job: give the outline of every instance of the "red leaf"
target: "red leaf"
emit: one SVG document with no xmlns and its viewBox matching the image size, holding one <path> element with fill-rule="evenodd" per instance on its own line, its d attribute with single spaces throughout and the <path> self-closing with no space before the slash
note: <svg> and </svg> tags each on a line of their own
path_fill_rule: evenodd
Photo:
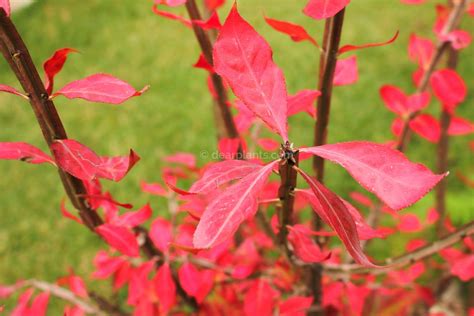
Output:
<svg viewBox="0 0 474 316">
<path fill-rule="evenodd" d="M 244 298 L 244 311 L 246 316 L 269 316 L 273 315 L 273 309 L 275 305 L 278 293 L 264 280 L 260 279 L 255 281 L 246 294 Z"/>
<path fill-rule="evenodd" d="M 431 61 L 432 58 L 435 51 L 435 46 L 431 40 L 420 37 L 414 34 L 411 34 L 409 42 L 408 53 L 410 58 L 417 63 L 422 69 L 426 69 Z"/>
<path fill-rule="evenodd" d="M 47 163 L 55 164 L 51 157 L 50 157 L 39 149 L 29 144 L 22 142 L 0 142 L 0 159 L 9 160 L 19 160 L 30 163 L 34 164 Z"/>
<path fill-rule="evenodd" d="M 225 241 L 232 236 L 244 220 L 253 216 L 257 210 L 258 204 L 257 198 L 271 172 L 278 161 L 273 162 L 250 173 L 235 184 L 229 187 L 219 195 L 207 206 L 194 234 L 193 241 L 194 248 L 209 248 Z"/>
<path fill-rule="evenodd" d="M 306 311 L 310 308 L 313 301 L 312 297 L 297 296 L 293 296 L 280 303 L 279 308 L 279 316 L 302 316 L 306 315 Z"/>
<path fill-rule="evenodd" d="M 61 212 L 63 216 L 77 222 L 77 223 L 82 224 L 83 224 L 82 220 L 79 218 L 75 216 L 68 211 L 65 206 L 65 202 L 64 198 L 61 202 L 61 207 L 60 205 Z"/>
<path fill-rule="evenodd" d="M 472 255 L 467 255 L 462 258 L 457 260 L 452 264 L 451 271 L 452 274 L 458 276 L 462 281 L 466 282 L 472 279 L 474 279 L 474 254 L 470 254 Z"/>
<path fill-rule="evenodd" d="M 60 168 L 80 179 L 85 180 L 92 180 L 96 178 L 106 178 L 117 182 L 121 180 L 135 164 L 140 158 L 131 149 L 129 157 L 100 157 L 90 149 L 84 145 L 74 140 L 67 139 L 63 140 L 57 140 L 50 146 Z"/>
<path fill-rule="evenodd" d="M 350 2 L 350 0 L 310 0 L 307 4 L 303 11 L 306 15 L 314 19 L 318 20 L 330 18 L 346 7 Z"/>
<path fill-rule="evenodd" d="M 182 17 L 178 15 L 165 11 L 159 10 L 156 4 L 152 8 L 154 14 L 170 19 L 179 21 L 187 27 L 192 27 L 192 22 L 188 19 Z"/>
<path fill-rule="evenodd" d="M 304 262 L 309 263 L 316 263 L 321 262 L 327 260 L 331 256 L 331 252 L 322 251 L 318 245 L 307 235 L 305 233 L 294 227 L 288 226 L 289 231 L 288 240 L 292 245 L 294 249 L 295 255 Z"/>
<path fill-rule="evenodd" d="M 28 315 L 28 302 L 30 299 L 33 293 L 33 289 L 29 288 L 19 296 L 18 301 L 18 303 L 14 310 L 11 312 L 10 316 L 21 316 Z"/>
<path fill-rule="evenodd" d="M 340 198 L 351 215 L 356 225 L 359 237 L 362 240 L 369 240 L 375 238 L 384 238 L 390 233 L 381 229 L 376 230 L 369 225 L 367 223 L 357 209 L 344 199 Z"/>
<path fill-rule="evenodd" d="M 360 45 L 346 45 L 340 48 L 338 52 L 339 55 L 350 51 L 356 50 L 373 47 L 384 46 L 393 43 L 397 38 L 399 34 L 398 30 L 393 37 L 389 40 L 385 42 L 375 43 L 371 43 Z"/>
<path fill-rule="evenodd" d="M 135 235 L 128 229 L 123 227 L 117 226 L 110 224 L 104 224 L 97 227 L 96 230 L 98 234 L 102 236 L 109 245 L 119 251 L 123 254 L 130 257 L 139 257 L 139 247 Z"/>
<path fill-rule="evenodd" d="M 120 216 L 115 220 L 113 222 L 114 225 L 129 227 L 134 227 L 142 224 L 150 218 L 152 214 L 152 210 L 149 204 L 147 204 L 138 210 L 133 212 L 128 212 Z"/>
<path fill-rule="evenodd" d="M 267 42 L 240 16 L 235 4 L 224 25 L 214 46 L 214 70 L 227 81 L 238 98 L 242 101 L 273 130 L 281 135 L 285 142 L 287 139 L 287 95 L 284 77 L 282 72 L 273 62 L 271 49 Z"/>
<path fill-rule="evenodd" d="M 189 296 L 195 297 L 198 303 L 202 303 L 205 298 L 209 293 L 213 286 L 214 282 L 214 272 L 210 270 L 199 271 L 195 266 L 190 263 L 184 263 L 178 271 L 179 280 L 184 289 Z"/>
<path fill-rule="evenodd" d="M 429 141 L 433 143 L 437 143 L 439 141 L 441 130 L 439 122 L 435 118 L 429 114 L 421 114 L 414 119 L 409 122 L 410 128 L 419 135 Z"/>
<path fill-rule="evenodd" d="M 67 59 L 67 56 L 69 53 L 78 52 L 77 50 L 69 48 L 64 48 L 56 51 L 43 65 L 44 70 L 46 75 L 45 85 L 47 93 L 50 94 L 53 92 L 54 78 L 56 74 L 60 72 Z"/>
<path fill-rule="evenodd" d="M 451 120 L 448 131 L 448 134 L 452 136 L 461 135 L 465 135 L 470 134 L 474 132 L 474 124 L 470 122 L 469 121 L 459 117 L 452 117 Z"/>
<path fill-rule="evenodd" d="M 222 6 L 225 2 L 225 0 L 205 0 L 205 4 L 207 8 L 211 11 L 215 10 Z"/>
<path fill-rule="evenodd" d="M 178 164 L 183 165 L 191 169 L 195 168 L 196 166 L 196 157 L 191 153 L 180 152 L 166 157 L 165 156 L 164 161 Z"/>
<path fill-rule="evenodd" d="M 333 83 L 337 86 L 348 85 L 357 82 L 358 78 L 358 72 L 356 56 L 354 56 L 344 59 L 339 59 L 337 62 L 334 75 Z"/>
<path fill-rule="evenodd" d="M 366 256 L 361 247 L 356 225 L 350 213 L 345 205 L 340 198 L 320 183 L 306 174 L 301 169 L 297 169 L 298 171 L 309 185 L 319 203 L 314 209 L 322 219 L 324 221 L 336 232 L 348 251 L 357 263 L 371 267 L 376 267 Z"/>
<path fill-rule="evenodd" d="M 29 100 L 29 97 L 23 94 L 14 88 L 6 85 L 0 84 L 0 91 L 20 96 L 28 100 Z"/>
<path fill-rule="evenodd" d="M 403 3 L 412 5 L 416 5 L 424 3 L 427 0 L 399 0 Z"/>
<path fill-rule="evenodd" d="M 214 69 L 213 68 L 206 59 L 202 53 L 201 53 L 197 61 L 193 66 L 193 67 L 203 69 L 211 73 L 214 73 Z"/>
<path fill-rule="evenodd" d="M 303 27 L 297 24 L 285 21 L 269 18 L 265 16 L 265 21 L 275 30 L 282 33 L 289 35 L 292 40 L 296 42 L 305 41 L 309 41 L 318 48 L 319 46 L 315 39 L 311 37 Z"/>
<path fill-rule="evenodd" d="M 241 143 L 241 140 L 237 138 L 223 138 L 219 140 L 218 145 L 218 149 L 220 156 L 219 158 L 222 159 L 227 160 L 236 159 L 238 154 L 238 150 Z"/>
<path fill-rule="evenodd" d="M 120 104 L 132 97 L 141 95 L 143 93 L 147 90 L 149 86 L 144 87 L 143 89 L 139 91 L 135 90 L 132 86 L 127 83 L 108 74 L 95 74 L 85 78 L 69 83 L 51 96 L 54 97 L 58 95 L 62 95 L 70 99 L 79 98 L 90 101 L 114 104 Z"/>
<path fill-rule="evenodd" d="M 152 281 L 154 285 L 155 291 L 160 307 L 160 313 L 167 314 L 176 303 L 176 286 L 173 279 L 171 270 L 169 264 L 165 262 L 158 270 L 156 275 Z"/>
<path fill-rule="evenodd" d="M 197 20 L 193 20 L 192 22 L 200 27 L 204 30 L 208 30 L 213 29 L 219 30 L 222 26 L 218 16 L 217 11 L 213 11 L 211 15 L 207 21 Z"/>
<path fill-rule="evenodd" d="M 308 89 L 299 91 L 297 94 L 288 97 L 288 116 L 291 116 L 300 112 L 304 111 L 308 113 L 312 118 L 316 118 L 316 110 L 315 101 L 321 94 L 321 92 L 317 90 L 311 90 Z"/>
<path fill-rule="evenodd" d="M 10 16 L 11 12 L 10 1 L 8 0 L 0 0 L 0 9 L 3 9 L 5 12 L 7 17 Z"/>
<path fill-rule="evenodd" d="M 453 70 L 449 69 L 437 70 L 439 71 L 434 72 L 430 79 L 431 86 L 435 95 L 442 103 L 450 106 L 454 106 L 462 102 L 465 98 L 467 93 L 467 89 L 463 79 Z"/>
<path fill-rule="evenodd" d="M 234 180 L 240 179 L 252 173 L 261 169 L 261 166 L 244 160 L 228 160 L 216 163 L 215 163 L 206 168 L 202 177 L 191 186 L 190 192 L 197 194 L 204 194 L 212 192 L 222 185 Z"/>
<path fill-rule="evenodd" d="M 155 246 L 162 252 L 166 252 L 169 247 L 169 245 L 172 240 L 172 228 L 171 223 L 161 218 L 156 218 L 151 225 L 149 234 L 150 238 Z"/>
<path fill-rule="evenodd" d="M 388 205 L 391 209 L 398 210 L 406 207 L 417 201 L 439 182 L 446 175 L 435 175 L 423 165 L 410 162 L 403 154 L 386 146 L 374 143 L 366 142 L 345 142 L 347 143 L 331 144 L 322 146 L 307 148 L 301 148 L 300 151 L 310 153 L 330 160 L 341 165 L 365 188 L 370 192 L 374 193 Z"/>
<path fill-rule="evenodd" d="M 412 112 L 420 111 L 427 106 L 430 100 L 430 96 L 427 92 L 415 94 L 410 96 L 405 95 L 403 91 L 397 87 L 389 85 L 385 85 L 380 89 L 380 93 L 381 97 L 388 109 L 397 114 L 401 116 L 406 116 Z"/>
<path fill-rule="evenodd" d="M 267 151 L 274 151 L 280 148 L 280 143 L 270 138 L 262 138 L 257 140 L 258 145 L 263 149 Z"/>
<path fill-rule="evenodd" d="M 94 278 L 103 279 L 109 278 L 112 275 L 121 267 L 124 262 L 127 262 L 122 258 L 109 256 L 107 252 L 100 250 L 96 255 L 93 261 L 94 265 L 96 268 L 92 275 Z"/>
</svg>

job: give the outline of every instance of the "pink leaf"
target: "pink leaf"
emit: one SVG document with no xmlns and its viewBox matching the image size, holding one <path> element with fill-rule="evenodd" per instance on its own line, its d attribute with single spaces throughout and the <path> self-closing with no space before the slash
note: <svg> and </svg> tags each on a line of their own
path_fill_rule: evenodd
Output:
<svg viewBox="0 0 474 316">
<path fill-rule="evenodd" d="M 288 116 L 291 116 L 300 112 L 304 111 L 308 113 L 312 118 L 316 118 L 316 110 L 315 101 L 321 94 L 321 92 L 317 90 L 311 90 L 308 89 L 299 91 L 297 94 L 288 97 Z"/>
<path fill-rule="evenodd" d="M 165 262 L 158 270 L 156 275 L 152 281 L 154 285 L 156 295 L 158 298 L 160 309 L 160 313 L 167 314 L 176 303 L 176 286 L 173 279 L 171 270 L 169 264 Z"/>
<path fill-rule="evenodd" d="M 106 178 L 117 182 L 121 180 L 135 164 L 140 158 L 131 149 L 129 157 L 100 157 L 90 149 L 84 145 L 74 140 L 66 139 L 64 140 L 57 140 L 50 146 L 53 152 L 59 166 L 61 168 L 72 175 L 83 180 L 92 180 L 96 178 Z"/>
<path fill-rule="evenodd" d="M 4 92 L 20 96 L 28 100 L 29 100 L 29 97 L 23 94 L 14 88 L 6 85 L 0 84 L 0 92 Z"/>
<path fill-rule="evenodd" d="M 465 98 L 467 93 L 467 89 L 463 79 L 453 70 L 449 69 L 437 70 L 439 71 L 434 72 L 430 79 L 431 86 L 436 97 L 443 103 L 452 106 L 454 106 L 462 102 Z"/>
<path fill-rule="evenodd" d="M 163 186 L 157 183 L 151 183 L 141 182 L 141 190 L 144 192 L 149 193 L 154 195 L 163 196 L 167 196 L 168 192 Z"/>
<path fill-rule="evenodd" d="M 316 263 L 324 261 L 328 259 L 331 255 L 331 253 L 326 251 L 322 251 L 318 245 L 307 235 L 305 233 L 294 227 L 288 226 L 289 231 L 288 240 L 292 245 L 296 256 L 304 262 L 309 263 Z"/>
<path fill-rule="evenodd" d="M 193 66 L 193 67 L 203 69 L 211 73 L 215 72 L 214 71 L 213 67 L 211 66 L 202 53 L 201 53 L 197 61 Z"/>
<path fill-rule="evenodd" d="M 11 12 L 10 1 L 8 0 L 0 0 L 0 9 L 3 9 L 5 12 L 7 17 L 10 16 Z"/>
<path fill-rule="evenodd" d="M 219 158 L 226 160 L 236 159 L 238 154 L 239 147 L 242 143 L 240 139 L 236 138 L 221 138 L 218 143 L 218 148 L 220 156 Z"/>
<path fill-rule="evenodd" d="M 83 224 L 82 220 L 76 216 L 75 216 L 69 212 L 66 208 L 65 203 L 65 201 L 64 198 L 61 202 L 61 207 L 60 205 L 61 212 L 63 216 L 77 222 L 77 223 L 82 224 Z"/>
<path fill-rule="evenodd" d="M 310 308 L 313 301 L 313 297 L 293 296 L 280 303 L 279 308 L 279 315 L 284 316 L 302 316 L 306 315 L 306 311 Z"/>
<path fill-rule="evenodd" d="M 387 41 L 378 43 L 371 43 L 360 45 L 346 45 L 340 48 L 338 52 L 339 55 L 350 51 L 368 48 L 373 47 L 384 46 L 393 43 L 397 38 L 399 34 L 398 30 L 393 37 Z"/>
<path fill-rule="evenodd" d="M 314 209 L 320 216 L 322 220 L 326 222 L 337 234 L 354 260 L 360 264 L 371 267 L 376 267 L 365 255 L 361 247 L 356 225 L 350 213 L 345 205 L 340 198 L 320 183 L 306 174 L 301 169 L 297 169 L 298 171 L 309 185 L 314 194 L 319 204 Z"/>
<path fill-rule="evenodd" d="M 213 29 L 219 30 L 222 26 L 218 16 L 217 11 L 213 11 L 211 15 L 207 21 L 197 20 L 193 20 L 192 22 L 200 27 L 204 30 L 208 30 Z"/>
<path fill-rule="evenodd" d="M 45 85 L 47 93 L 50 94 L 53 92 L 54 78 L 56 74 L 60 72 L 64 65 L 67 59 L 67 56 L 69 53 L 78 52 L 77 50 L 69 48 L 64 48 L 56 51 L 43 65 L 44 70 L 46 75 Z"/>
<path fill-rule="evenodd" d="M 412 204 L 418 200 L 437 184 L 445 175 L 435 175 L 423 165 L 410 162 L 403 154 L 386 146 L 374 143 L 366 142 L 345 142 L 347 143 L 331 144 L 317 147 L 305 148 L 301 148 L 300 151 L 313 154 L 330 160 L 341 165 L 365 188 L 379 197 L 392 209 L 397 210 L 404 208 Z"/>
<path fill-rule="evenodd" d="M 435 46 L 431 40 L 420 37 L 414 34 L 411 34 L 409 42 L 408 53 L 410 58 L 417 63 L 422 69 L 426 69 L 431 61 L 435 50 Z"/>
<path fill-rule="evenodd" d="M 400 2 L 411 5 L 418 5 L 423 3 L 427 0 L 400 0 Z"/>
<path fill-rule="evenodd" d="M 356 56 L 353 56 L 346 59 L 339 59 L 337 62 L 333 81 L 334 85 L 339 86 L 352 84 L 358 81 L 358 72 Z"/>
<path fill-rule="evenodd" d="M 133 212 L 128 212 L 120 216 L 115 220 L 113 222 L 114 225 L 129 227 L 134 227 L 142 224 L 148 220 L 151 216 L 152 214 L 152 210 L 149 204 L 147 204 L 138 210 Z"/>
<path fill-rule="evenodd" d="M 246 294 L 244 298 L 244 311 L 246 316 L 269 316 L 273 315 L 273 309 L 276 302 L 276 298 L 278 294 L 265 280 L 261 279 L 255 281 Z"/>
<path fill-rule="evenodd" d="M 369 240 L 375 238 L 385 238 L 388 232 L 381 230 L 377 230 L 368 225 L 367 223 L 357 209 L 344 199 L 340 198 L 351 215 L 356 225 L 357 230 L 360 240 Z"/>
<path fill-rule="evenodd" d="M 413 214 L 405 214 L 400 217 L 400 222 L 397 226 L 398 229 L 403 232 L 417 232 L 421 230 L 422 228 L 421 222 L 417 216 Z"/>
<path fill-rule="evenodd" d="M 474 279 L 474 254 L 470 254 L 472 255 L 467 255 L 460 259 L 458 259 L 452 264 L 451 271 L 452 274 L 458 276 L 462 281 L 466 282 L 472 279 Z"/>
<path fill-rule="evenodd" d="M 225 0 L 205 0 L 205 4 L 207 8 L 211 11 L 215 10 L 222 6 L 225 2 Z"/>
<path fill-rule="evenodd" d="M 474 132 L 474 124 L 470 122 L 469 121 L 459 117 L 452 117 L 451 120 L 448 130 L 448 134 L 452 136 L 461 135 L 465 135 L 470 134 Z"/>
<path fill-rule="evenodd" d="M 21 316 L 28 315 L 28 303 L 33 293 L 33 289 L 29 288 L 19 296 L 17 305 L 13 310 L 10 315 L 11 316 Z"/>
<path fill-rule="evenodd" d="M 29 315 L 34 316 L 45 316 L 46 314 L 49 300 L 50 294 L 49 292 L 43 292 L 35 297 L 31 304 L 31 306 L 29 310 Z"/>
<path fill-rule="evenodd" d="M 273 130 L 281 135 L 285 142 L 287 139 L 287 95 L 284 77 L 282 72 L 273 62 L 271 49 L 267 42 L 240 16 L 235 4 L 224 25 L 214 46 L 214 63 L 215 71 L 227 81 L 237 97 L 242 101 Z"/>
<path fill-rule="evenodd" d="M 441 130 L 439 122 L 430 114 L 421 114 L 416 117 L 412 120 L 409 123 L 410 128 L 419 135 L 429 141 L 433 143 L 437 143 L 439 141 Z"/>
<path fill-rule="evenodd" d="M 455 30 L 451 32 L 444 36 L 441 35 L 441 40 L 445 41 L 449 41 L 454 49 L 459 50 L 465 48 L 470 45 L 472 39 L 469 33 L 469 32 L 461 30 Z"/>
<path fill-rule="evenodd" d="M 216 163 L 215 163 L 206 168 L 202 177 L 191 186 L 190 192 L 204 194 L 212 192 L 222 185 L 227 183 L 230 181 L 240 179 L 253 172 L 260 170 L 262 166 L 243 160 L 228 160 Z"/>
<path fill-rule="evenodd" d="M 104 224 L 97 227 L 96 230 L 98 234 L 102 236 L 109 245 L 122 253 L 127 256 L 132 257 L 139 257 L 139 247 L 135 235 L 128 229 L 123 227 L 117 226 L 110 224 Z"/>
<path fill-rule="evenodd" d="M 46 154 L 39 149 L 29 144 L 22 142 L 0 142 L 0 159 L 9 160 L 19 160 L 33 164 L 48 163 L 55 165 L 55 162 Z"/>
<path fill-rule="evenodd" d="M 280 143 L 270 138 L 262 138 L 257 140 L 258 145 L 263 149 L 267 151 L 274 151 L 280 148 Z"/>
<path fill-rule="evenodd" d="M 209 248 L 225 241 L 232 236 L 244 220 L 253 216 L 257 210 L 258 204 L 257 198 L 271 172 L 278 161 L 273 162 L 250 173 L 235 184 L 229 187 L 219 195 L 207 206 L 194 234 L 193 241 L 194 248 Z"/>
<path fill-rule="evenodd" d="M 412 112 L 420 111 L 427 106 L 430 100 L 430 95 L 426 92 L 422 93 L 418 93 L 410 96 L 405 95 L 403 91 L 397 87 L 389 85 L 385 85 L 380 89 L 380 93 L 381 97 L 388 109 L 397 114 L 401 116 L 406 116 Z"/>
<path fill-rule="evenodd" d="M 347 6 L 350 2 L 350 0 L 310 0 L 307 4 L 303 11 L 306 15 L 312 18 L 317 20 L 326 19 L 332 17 Z"/>
<path fill-rule="evenodd" d="M 267 24 L 271 26 L 275 30 L 282 33 L 289 35 L 292 40 L 296 42 L 305 41 L 309 41 L 318 48 L 319 46 L 315 39 L 311 37 L 303 27 L 297 24 L 285 21 L 273 19 L 272 18 L 264 17 Z"/>
<path fill-rule="evenodd" d="M 183 165 L 191 169 L 196 167 L 196 157 L 191 153 L 187 153 L 181 152 L 166 157 L 165 156 L 164 161 L 178 164 Z"/>
<path fill-rule="evenodd" d="M 157 218 L 152 222 L 150 230 L 149 235 L 154 245 L 162 252 L 166 252 L 169 247 L 169 244 L 172 240 L 172 228 L 171 223 L 161 218 Z"/>
<path fill-rule="evenodd" d="M 187 0 L 154 0 L 155 4 L 160 4 L 168 6 L 173 7 L 179 6 L 187 2 L 185 1 Z"/>
<path fill-rule="evenodd" d="M 127 83 L 108 74 L 95 74 L 85 78 L 69 83 L 52 95 L 54 97 L 58 95 L 62 95 L 70 99 L 79 98 L 90 101 L 114 104 L 120 104 L 132 97 L 141 95 L 143 93 L 148 89 L 148 85 L 139 91 L 135 90 L 132 86 Z"/>
</svg>

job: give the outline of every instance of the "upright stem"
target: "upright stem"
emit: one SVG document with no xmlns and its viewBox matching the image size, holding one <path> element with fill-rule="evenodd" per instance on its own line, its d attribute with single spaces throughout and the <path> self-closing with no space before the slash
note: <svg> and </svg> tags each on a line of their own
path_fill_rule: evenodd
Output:
<svg viewBox="0 0 474 316">
<path fill-rule="evenodd" d="M 281 184 L 278 192 L 281 203 L 281 207 L 278 215 L 279 223 L 279 227 L 278 240 L 289 256 L 290 254 L 287 244 L 288 229 L 287 226 L 292 224 L 292 220 L 294 207 L 294 192 L 297 182 L 297 173 L 293 166 L 298 166 L 298 151 L 293 154 L 294 161 L 287 160 L 279 166 L 279 172 L 281 179 Z"/>
<path fill-rule="evenodd" d="M 45 140 L 49 147 L 55 140 L 62 139 L 67 139 L 67 135 L 53 102 L 49 98 L 42 81 L 27 49 L 21 37 L 12 22 L 3 9 L 0 9 L 0 50 L 12 69 L 29 98 L 30 103 L 39 124 Z M 96 212 L 89 207 L 87 202 L 84 197 L 86 194 L 86 190 L 82 181 L 76 178 L 60 169 L 58 169 L 63 186 L 69 198 L 74 206 L 79 212 L 79 214 L 84 223 L 89 229 L 94 230 L 94 227 L 102 223 L 101 219 Z"/>
<path fill-rule="evenodd" d="M 314 132 L 314 146 L 324 145 L 327 141 L 328 127 L 334 75 L 337 61 L 337 57 L 344 19 L 345 9 L 343 9 L 333 17 L 326 20 L 323 41 L 323 50 L 320 57 L 318 89 L 321 93 L 317 102 L 317 119 Z M 307 268 L 307 287 L 310 293 L 313 297 L 313 309 L 307 314 L 312 315 L 322 315 L 322 310 L 321 306 L 323 293 L 322 292 L 322 266 L 319 264 L 314 264 Z M 324 159 L 314 156 L 313 161 L 313 170 L 318 181 L 323 182 L 324 178 Z M 322 221 L 313 211 L 313 226 L 315 230 L 320 230 L 322 226 Z"/>
<path fill-rule="evenodd" d="M 228 138 L 239 138 L 239 134 L 238 132 L 228 105 L 228 97 L 221 77 L 215 73 L 211 73 L 211 79 L 217 95 L 217 110 L 215 110 L 215 117 L 219 138 L 225 137 Z M 201 27 L 193 23 L 193 29 L 197 40 L 201 48 L 203 54 L 209 64 L 213 66 L 212 45 L 210 37 Z M 202 18 L 195 0 L 186 0 L 186 7 L 189 17 L 193 20 L 201 20 Z"/>
<path fill-rule="evenodd" d="M 416 93 L 421 93 L 427 90 L 430 78 L 432 74 L 441 60 L 443 55 L 450 47 L 450 43 L 440 41 L 437 46 L 436 50 L 427 68 L 424 72 L 417 90 Z M 454 6 L 441 33 L 445 35 L 452 31 L 459 25 L 461 17 L 467 2 L 467 0 L 459 0 Z M 409 137 L 409 123 L 420 114 L 420 111 L 410 113 L 408 118 L 404 120 L 401 133 L 396 148 L 401 151 L 404 151 Z"/>
<path fill-rule="evenodd" d="M 440 116 L 440 138 L 437 149 L 437 173 L 442 174 L 448 171 L 449 136 L 448 131 L 451 121 L 452 116 L 450 112 L 443 107 Z M 435 207 L 440 216 L 439 220 L 436 227 L 438 236 L 444 235 L 444 223 L 446 215 L 446 202 L 447 180 L 443 179 L 435 188 L 435 192 L 436 198 Z M 447 68 L 456 69 L 458 62 L 458 52 L 450 45 L 448 52 Z M 449 1 L 450 6 L 453 7 L 453 2 Z"/>
</svg>

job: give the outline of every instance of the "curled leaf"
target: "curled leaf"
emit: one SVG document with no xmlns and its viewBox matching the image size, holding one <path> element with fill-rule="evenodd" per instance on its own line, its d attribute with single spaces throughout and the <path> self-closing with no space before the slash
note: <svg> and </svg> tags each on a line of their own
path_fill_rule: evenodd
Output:
<svg viewBox="0 0 474 316">
<path fill-rule="evenodd" d="M 387 41 L 378 43 L 371 43 L 360 45 L 346 45 L 340 48 L 338 52 L 339 55 L 350 51 L 356 50 L 373 47 L 384 46 L 393 43 L 397 38 L 399 34 L 398 30 L 393 37 Z"/>
<path fill-rule="evenodd" d="M 319 46 L 315 39 L 309 35 L 307 31 L 300 25 L 285 21 L 269 18 L 265 16 L 265 20 L 271 27 L 277 31 L 288 35 L 293 41 L 297 42 L 304 41 L 308 41 L 317 47 Z"/>
<path fill-rule="evenodd" d="M 77 50 L 70 48 L 64 48 L 56 51 L 43 65 L 44 70 L 46 75 L 45 86 L 47 93 L 51 94 L 53 90 L 54 80 L 55 75 L 60 72 L 64 65 L 67 59 L 68 53 L 78 52 Z"/>
<path fill-rule="evenodd" d="M 39 149 L 29 144 L 22 142 L 0 142 L 0 159 L 9 160 L 19 160 L 33 164 L 48 163 L 55 165 L 54 160 L 49 156 Z"/>
</svg>

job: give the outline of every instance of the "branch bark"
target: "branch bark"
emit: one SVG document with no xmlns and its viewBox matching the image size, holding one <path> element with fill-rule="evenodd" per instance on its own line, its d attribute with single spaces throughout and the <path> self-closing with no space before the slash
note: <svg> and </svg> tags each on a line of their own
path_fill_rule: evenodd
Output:
<svg viewBox="0 0 474 316">
<path fill-rule="evenodd" d="M 450 47 L 450 42 L 439 42 L 435 52 L 427 68 L 423 74 L 416 92 L 419 93 L 425 92 L 428 88 L 429 80 L 432 74 L 441 60 L 443 55 Z M 449 16 L 447 21 L 440 33 L 445 35 L 452 31 L 459 25 L 461 17 L 467 2 L 467 0 L 459 0 L 454 6 Z M 419 111 L 413 112 L 404 120 L 401 133 L 398 140 L 396 148 L 401 151 L 404 151 L 409 138 L 410 131 L 409 126 L 410 122 L 418 116 L 422 112 Z"/>
<path fill-rule="evenodd" d="M 62 139 L 67 139 L 67 135 L 53 102 L 49 98 L 42 81 L 28 51 L 26 46 L 14 25 L 3 9 L 0 9 L 0 50 L 28 96 L 32 108 L 39 124 L 45 140 L 49 147 L 55 140 Z M 81 218 L 85 224 L 90 230 L 94 230 L 94 227 L 102 224 L 102 220 L 95 211 L 90 208 L 84 196 L 86 192 L 83 182 L 60 169 L 58 169 L 63 186 L 69 198 L 74 206 L 79 212 Z"/>
<path fill-rule="evenodd" d="M 333 85 L 333 80 L 337 61 L 337 57 L 342 31 L 345 9 L 343 9 L 333 17 L 326 20 L 323 38 L 322 51 L 320 58 L 318 88 L 321 93 L 317 102 L 317 119 L 314 132 L 314 146 L 324 145 L 327 141 L 328 127 L 330 113 L 330 109 Z M 322 315 L 321 305 L 322 299 L 322 267 L 319 263 L 308 267 L 307 275 L 307 287 L 313 297 L 313 306 L 312 311 L 308 312 L 309 315 Z M 324 159 L 314 155 L 313 162 L 313 170 L 318 181 L 323 182 L 324 178 Z M 322 220 L 313 212 L 313 226 L 316 231 L 320 230 L 322 226 Z M 321 244 L 320 239 L 317 239 L 318 244 Z"/>
</svg>

